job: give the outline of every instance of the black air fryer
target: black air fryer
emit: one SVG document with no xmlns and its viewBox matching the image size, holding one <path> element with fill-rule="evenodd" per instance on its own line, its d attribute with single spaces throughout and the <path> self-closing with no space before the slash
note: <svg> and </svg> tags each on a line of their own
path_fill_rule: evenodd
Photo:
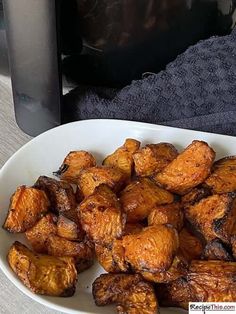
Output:
<svg viewBox="0 0 236 314">
<path fill-rule="evenodd" d="M 236 0 L 63 0 L 0 0 L 0 73 L 6 74 L 8 70 L 6 50 L 8 50 L 16 118 L 18 124 L 27 134 L 36 135 L 50 128 L 60 125 L 63 120 L 63 87 L 75 87 L 79 85 L 88 85 L 114 87 L 123 87 L 135 79 L 141 79 L 144 72 L 157 72 L 165 68 L 166 64 L 173 60 L 189 46 L 212 35 L 224 35 L 230 32 L 235 22 L 233 18 L 236 8 Z M 7 42 L 4 36 L 6 27 Z"/>
</svg>

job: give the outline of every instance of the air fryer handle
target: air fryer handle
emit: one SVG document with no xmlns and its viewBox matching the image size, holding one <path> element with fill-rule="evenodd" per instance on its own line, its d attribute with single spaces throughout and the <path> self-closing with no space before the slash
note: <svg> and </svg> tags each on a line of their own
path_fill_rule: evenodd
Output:
<svg viewBox="0 0 236 314">
<path fill-rule="evenodd" d="M 8 44 L 10 65 L 16 120 L 19 126 L 22 130 L 30 135 L 34 136 L 44 131 L 54 127 L 61 123 L 61 103 L 62 95 L 60 65 L 60 56 L 58 44 L 57 27 L 57 0 L 3 0 Z"/>
</svg>

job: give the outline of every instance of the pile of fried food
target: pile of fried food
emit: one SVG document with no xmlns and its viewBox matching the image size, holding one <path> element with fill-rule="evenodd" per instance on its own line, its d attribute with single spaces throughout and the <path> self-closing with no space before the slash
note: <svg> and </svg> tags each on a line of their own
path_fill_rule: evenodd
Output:
<svg viewBox="0 0 236 314">
<path fill-rule="evenodd" d="M 104 159 L 102 166 L 97 165 L 94 157 L 87 151 L 73 151 L 68 154 L 56 174 L 61 180 L 41 176 L 32 187 L 20 186 L 12 196 L 7 217 L 3 227 L 8 231 L 14 233 L 24 233 L 33 250 L 18 242 L 14 243 L 8 252 L 8 261 L 10 266 L 24 284 L 35 293 L 56 296 L 72 296 L 75 292 L 78 273 L 90 267 L 96 258 L 106 272 L 93 282 L 93 294 L 95 303 L 100 306 L 116 302 L 118 313 L 139 314 L 151 314 L 158 313 L 159 306 L 188 308 L 188 302 L 225 302 L 236 301 L 236 193 L 236 156 L 227 157 L 215 162 L 215 153 L 207 143 L 195 140 L 179 154 L 172 144 L 166 143 L 150 144 L 140 148 L 140 142 L 134 139 L 126 139 L 125 143 L 113 153 Z"/>
</svg>

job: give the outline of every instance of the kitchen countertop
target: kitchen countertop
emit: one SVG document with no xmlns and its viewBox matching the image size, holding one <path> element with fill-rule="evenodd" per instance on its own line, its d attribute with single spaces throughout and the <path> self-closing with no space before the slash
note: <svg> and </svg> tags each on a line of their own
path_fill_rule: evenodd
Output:
<svg viewBox="0 0 236 314">
<path fill-rule="evenodd" d="M 10 156 L 22 146 L 32 138 L 20 130 L 15 122 L 11 89 L 10 79 L 0 75 L 0 169 Z M 39 314 L 43 313 L 46 314 L 59 314 L 60 312 L 49 309 L 37 303 L 19 291 L 6 277 L 0 269 L 0 313 L 13 314 L 32 314 L 30 313 Z"/>
</svg>

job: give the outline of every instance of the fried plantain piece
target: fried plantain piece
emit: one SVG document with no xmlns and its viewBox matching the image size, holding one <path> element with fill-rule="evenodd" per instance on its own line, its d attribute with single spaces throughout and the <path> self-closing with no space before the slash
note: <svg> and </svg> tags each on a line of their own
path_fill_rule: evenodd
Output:
<svg viewBox="0 0 236 314">
<path fill-rule="evenodd" d="M 208 144 L 202 141 L 197 141 L 195 140 L 180 154 L 158 174 L 154 176 L 154 180 L 163 187 L 170 191 L 181 195 L 185 194 L 193 188 L 197 186 L 203 182 L 207 178 L 210 173 L 211 167 L 213 163 L 215 157 L 215 153 L 212 148 L 209 147 Z"/>
<path fill-rule="evenodd" d="M 132 270 L 139 272 L 147 271 L 153 273 L 166 271 L 170 268 L 179 246 L 178 233 L 171 225 L 159 225 L 157 226 L 150 226 L 143 229 L 140 233 L 124 236 L 119 240 L 114 240 L 112 249 L 114 260 L 122 271 L 127 271 L 130 265 Z"/>
<path fill-rule="evenodd" d="M 60 214 L 58 217 L 57 224 L 57 234 L 61 237 L 69 240 L 73 240 L 82 241 L 85 235 L 85 234 L 80 224 L 76 223 L 73 221 Z"/>
<path fill-rule="evenodd" d="M 121 271 L 118 266 L 115 262 L 112 255 L 112 249 L 102 245 L 96 244 L 95 245 L 95 250 L 97 259 L 99 263 L 104 269 L 106 271 L 110 273 L 117 273 L 121 272 Z"/>
<path fill-rule="evenodd" d="M 126 224 L 123 231 L 123 236 L 125 235 L 136 234 L 140 233 L 144 227 L 144 226 L 139 223 L 126 223 Z"/>
<path fill-rule="evenodd" d="M 92 167 L 81 171 L 80 175 L 78 179 L 78 184 L 84 197 L 86 197 L 92 194 L 97 186 L 104 184 L 108 185 L 115 193 L 120 191 L 126 183 L 127 178 L 125 173 L 122 171 L 120 169 L 108 166 L 102 166 L 98 167 Z"/>
<path fill-rule="evenodd" d="M 236 262 L 214 261 L 192 261 L 189 270 L 187 277 L 187 280 L 195 300 L 198 302 L 236 302 Z"/>
<path fill-rule="evenodd" d="M 60 257 L 66 256 L 75 258 L 76 267 L 78 272 L 81 272 L 88 268 L 93 264 L 94 256 L 94 245 L 90 242 L 89 241 L 77 242 L 70 241 L 66 239 L 60 237 L 52 234 L 48 236 L 47 243 L 46 242 L 48 254 L 53 256 Z"/>
<path fill-rule="evenodd" d="M 174 200 L 174 196 L 169 192 L 159 187 L 148 178 L 142 178 L 139 180 L 134 181 L 130 184 L 121 192 L 120 199 L 121 204 L 124 211 L 127 215 L 127 222 L 137 222 L 146 218 L 150 213 L 152 209 L 155 205 L 159 205 L 172 203 Z"/>
<path fill-rule="evenodd" d="M 178 152 L 175 147 L 171 144 L 167 143 L 160 143 L 156 144 L 149 144 L 142 148 L 133 155 L 135 166 L 135 171 L 137 175 L 142 177 L 151 176 L 155 173 L 159 172 L 162 170 L 172 161 L 178 156 Z"/>
<path fill-rule="evenodd" d="M 106 157 L 103 162 L 103 165 L 108 166 L 114 167 L 118 168 L 126 174 L 129 180 L 132 174 L 134 162 L 133 161 L 133 154 L 138 150 L 140 146 L 140 142 L 134 139 L 126 139 L 124 145 L 120 147 L 112 154 Z"/>
<path fill-rule="evenodd" d="M 37 294 L 53 296 L 71 297 L 74 293 L 76 288 L 77 278 L 77 273 L 74 261 L 74 259 L 69 257 L 63 257 L 57 258 L 52 256 L 35 254 L 25 246 L 19 242 L 15 242 L 10 249 L 7 257 L 9 265 L 14 272 L 23 283 L 26 286 L 33 292 Z"/>
<path fill-rule="evenodd" d="M 202 199 L 207 197 L 211 195 L 210 189 L 204 186 L 205 187 L 198 187 L 194 188 L 189 192 L 186 194 L 182 196 L 181 201 L 183 208 L 186 208 L 195 204 L 196 203 L 197 203 Z"/>
<path fill-rule="evenodd" d="M 141 276 L 137 274 L 130 275 L 126 274 L 103 274 L 94 281 L 93 286 L 93 295 L 96 305 L 101 306 L 113 303 L 117 303 L 117 313 L 122 314 L 126 313 L 129 314 L 158 314 L 158 304 L 153 287 L 151 283 L 145 282 Z"/>
<path fill-rule="evenodd" d="M 95 166 L 96 166 L 96 161 L 92 154 L 86 151 L 81 150 L 79 151 L 71 151 L 65 158 L 62 164 L 57 172 L 53 173 L 61 178 L 60 179 L 68 182 L 77 184 L 77 182 L 79 175 L 81 171 L 82 170 Z"/>
<path fill-rule="evenodd" d="M 219 239 L 215 239 L 207 243 L 207 244 L 204 249 L 202 256 L 202 259 L 207 260 L 217 260 L 228 261 L 232 261 L 234 260 L 232 255 L 229 253 L 224 245 Z"/>
<path fill-rule="evenodd" d="M 229 244 L 234 222 L 236 217 L 236 200 L 234 196 L 229 194 L 222 194 L 220 195 L 214 195 L 202 200 L 198 203 L 192 206 L 188 207 L 185 211 L 185 215 L 188 220 L 193 226 L 197 230 L 202 234 L 207 242 L 208 242 L 217 238 L 221 239 L 224 242 Z"/>
<path fill-rule="evenodd" d="M 141 274 L 146 280 L 157 283 L 167 283 L 173 281 L 186 275 L 187 274 L 188 264 L 181 255 L 177 253 L 170 268 L 167 271 L 163 272 L 152 273 L 148 272 L 141 272 Z"/>
<path fill-rule="evenodd" d="M 25 233 L 26 237 L 31 245 L 34 251 L 38 253 L 47 253 L 47 249 L 46 242 L 50 234 L 57 234 L 57 218 L 54 214 L 50 213 L 40 219 L 32 228 L 28 229 Z"/>
<path fill-rule="evenodd" d="M 236 190 L 236 156 L 230 156 L 219 160 L 214 163 L 211 175 L 206 179 L 205 183 L 212 189 L 213 193 L 222 194 L 220 193 L 235 192 Z"/>
<path fill-rule="evenodd" d="M 190 262 L 190 261 L 195 259 L 199 259 L 201 255 L 203 250 L 203 246 L 202 243 L 199 238 L 194 235 L 191 233 L 184 227 L 179 234 L 179 251 L 186 261 Z"/>
<path fill-rule="evenodd" d="M 120 205 L 116 196 L 107 185 L 101 185 L 96 188 L 94 193 L 86 198 L 79 206 L 78 210 L 81 221 L 83 228 L 88 236 L 94 243 L 103 245 L 108 246 L 112 243 L 114 239 L 121 236 L 126 222 L 126 216 L 120 209 Z"/>
<path fill-rule="evenodd" d="M 49 200 L 47 196 L 44 192 L 31 187 L 20 186 L 12 196 L 11 199 L 8 214 L 3 226 L 3 228 L 12 233 L 19 233 L 24 232 L 34 226 L 37 221 L 48 211 L 50 204 Z"/>
<path fill-rule="evenodd" d="M 165 205 L 156 205 L 148 216 L 148 225 L 170 224 L 179 231 L 182 229 L 183 225 L 183 214 L 181 206 L 182 205 L 178 202 L 174 203 L 173 203 Z"/>
<path fill-rule="evenodd" d="M 46 176 L 40 176 L 36 182 L 34 186 L 36 188 L 45 191 L 49 198 L 51 202 L 51 209 L 57 213 L 63 213 L 63 215 L 74 215 L 71 213 L 77 206 L 74 193 L 72 187 L 67 182 L 63 181 L 59 181 L 52 178 L 50 178 Z"/>
<path fill-rule="evenodd" d="M 196 301 L 192 295 L 191 292 L 190 287 L 186 279 L 182 278 L 177 279 L 177 280 L 170 282 L 166 284 L 158 284 L 156 290 L 158 299 L 162 307 L 180 307 L 185 309 L 188 310 L 188 306 L 189 302 L 194 302 Z"/>
</svg>

